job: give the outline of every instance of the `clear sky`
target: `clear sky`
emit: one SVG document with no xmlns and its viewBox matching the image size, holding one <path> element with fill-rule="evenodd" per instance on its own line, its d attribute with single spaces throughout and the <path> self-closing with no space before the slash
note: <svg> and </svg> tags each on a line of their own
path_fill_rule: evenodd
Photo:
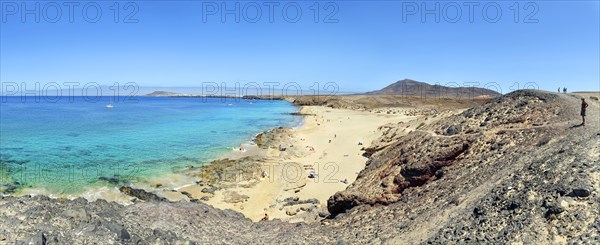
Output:
<svg viewBox="0 0 600 245">
<path fill-rule="evenodd" d="M 67 6 L 61 2 L 35 1 L 26 3 L 2 0 L 0 67 L 1 82 L 31 83 L 94 82 L 105 84 L 135 82 L 142 86 L 161 87 L 199 87 L 204 82 L 225 82 L 229 85 L 235 82 L 296 82 L 306 89 L 313 83 L 337 82 L 341 91 L 366 91 L 378 89 L 398 80 L 407 78 L 430 83 L 498 83 L 504 93 L 526 85 L 536 84 L 541 89 L 555 91 L 558 86 L 567 86 L 571 91 L 600 90 L 599 1 L 534 1 L 530 4 L 512 1 L 482 2 L 469 3 L 440 1 L 417 2 L 409 1 L 358 1 L 318 2 L 319 14 L 314 1 L 279 2 L 277 7 L 273 3 L 241 1 L 215 2 L 203 1 L 133 1 L 130 7 L 127 2 L 97 1 L 103 14 L 96 19 L 96 5 Z M 240 15 L 229 14 L 222 20 L 223 7 L 231 10 L 240 4 Z M 302 16 L 295 16 L 297 6 L 302 10 Z M 115 2 L 121 11 L 115 15 Z M 40 3 L 39 12 L 35 11 L 35 3 Z M 262 14 L 257 16 L 257 6 Z M 496 14 L 498 7 L 502 15 Z"/>
</svg>

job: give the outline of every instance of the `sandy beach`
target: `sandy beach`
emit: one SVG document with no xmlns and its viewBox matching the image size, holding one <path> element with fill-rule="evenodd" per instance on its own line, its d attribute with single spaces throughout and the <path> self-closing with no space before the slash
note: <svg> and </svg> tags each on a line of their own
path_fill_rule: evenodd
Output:
<svg viewBox="0 0 600 245">
<path fill-rule="evenodd" d="M 261 168 L 249 178 L 224 181 L 220 178 L 216 183 L 203 183 L 198 173 L 204 171 L 214 171 L 201 166 L 191 166 L 175 170 L 171 173 L 147 178 L 143 181 L 126 184 L 134 188 L 141 189 L 174 202 L 200 201 L 223 210 L 228 209 L 237 211 L 254 221 L 260 220 L 267 214 L 270 219 L 279 219 L 291 222 L 309 222 L 317 220 L 320 213 L 327 213 L 327 201 L 330 196 L 345 189 L 354 182 L 359 172 L 364 169 L 368 158 L 363 156 L 365 147 L 371 146 L 372 142 L 382 136 L 386 125 L 402 123 L 402 132 L 395 132 L 399 137 L 433 121 L 421 112 L 429 110 L 410 107 L 381 108 L 374 110 L 335 109 L 321 106 L 301 106 L 298 114 L 304 117 L 304 123 L 296 128 L 272 134 L 277 135 L 274 145 L 260 148 L 255 141 L 243 143 L 216 161 L 246 158 Z M 79 195 L 50 193 L 41 189 L 27 189 L 22 193 L 72 199 L 82 197 L 91 201 L 102 199 L 128 205 L 135 203 L 137 198 L 122 193 L 117 186 L 90 187 Z"/>
<path fill-rule="evenodd" d="M 215 191 L 213 196 L 201 192 L 202 186 L 191 184 L 176 189 L 180 192 L 187 192 L 194 198 L 210 197 L 205 203 L 221 209 L 230 209 L 238 211 L 254 221 L 260 220 L 266 214 L 272 219 L 277 218 L 289 221 L 304 221 L 305 217 L 300 214 L 308 209 L 326 210 L 327 199 L 336 192 L 344 189 L 354 181 L 359 173 L 365 166 L 367 158 L 363 156 L 363 148 L 369 145 L 375 139 L 381 136 L 380 126 L 390 123 L 411 122 L 412 128 L 416 127 L 423 116 L 407 116 L 399 111 L 395 114 L 379 113 L 364 111 L 337 109 L 315 106 L 306 106 L 301 108 L 300 113 L 305 115 L 305 123 L 299 128 L 294 130 L 289 139 L 285 144 L 286 150 L 282 151 L 276 148 L 267 148 L 265 155 L 268 160 L 262 164 L 263 174 L 257 183 L 240 182 L 235 186 Z M 231 202 L 231 195 L 244 197 L 242 202 Z M 255 149 L 253 154 L 260 154 Z M 291 200 L 293 205 L 289 205 Z"/>
</svg>

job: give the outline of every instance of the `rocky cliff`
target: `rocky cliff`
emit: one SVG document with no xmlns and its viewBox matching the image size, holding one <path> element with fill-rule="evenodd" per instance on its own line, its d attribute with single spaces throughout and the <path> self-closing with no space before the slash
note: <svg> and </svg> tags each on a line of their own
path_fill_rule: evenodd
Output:
<svg viewBox="0 0 600 245">
<path fill-rule="evenodd" d="M 598 189 L 600 182 L 600 134 L 598 122 L 598 104 L 594 103 L 590 113 L 597 115 L 584 127 L 579 127 L 579 99 L 574 96 L 552 94 L 533 91 L 517 91 L 415 131 L 400 139 L 394 144 L 373 153 L 365 170 L 360 173 L 358 179 L 346 190 L 335 194 L 328 202 L 331 214 L 357 215 L 364 217 L 390 214 L 389 219 L 382 219 L 383 224 L 389 222 L 400 227 L 394 241 L 410 241 L 414 239 L 436 243 L 460 242 L 491 243 L 523 242 L 528 243 L 551 243 L 571 241 L 599 241 L 600 221 Z M 370 212 L 358 211 L 367 207 Z"/>
</svg>

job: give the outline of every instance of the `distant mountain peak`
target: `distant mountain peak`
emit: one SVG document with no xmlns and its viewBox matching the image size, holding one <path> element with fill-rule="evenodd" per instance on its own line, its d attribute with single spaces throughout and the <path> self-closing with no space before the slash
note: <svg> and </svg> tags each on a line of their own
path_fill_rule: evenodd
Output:
<svg viewBox="0 0 600 245">
<path fill-rule="evenodd" d="M 411 84 L 411 83 L 418 84 L 427 84 L 423 82 L 421 82 L 407 78 L 405 78 L 405 79 L 397 81 L 396 83 L 400 83 Z"/>
<path fill-rule="evenodd" d="M 405 78 L 389 85 L 379 90 L 373 91 L 366 93 L 372 95 L 390 95 L 423 96 L 452 97 L 470 98 L 479 96 L 494 97 L 501 95 L 495 91 L 483 88 L 475 87 L 460 87 L 436 85 L 432 85 L 427 83 Z"/>
<path fill-rule="evenodd" d="M 431 86 L 427 83 L 418 81 L 406 78 L 402 80 L 400 80 L 392 84 L 388 85 L 388 87 L 398 85 L 412 86 L 416 85 Z"/>
</svg>

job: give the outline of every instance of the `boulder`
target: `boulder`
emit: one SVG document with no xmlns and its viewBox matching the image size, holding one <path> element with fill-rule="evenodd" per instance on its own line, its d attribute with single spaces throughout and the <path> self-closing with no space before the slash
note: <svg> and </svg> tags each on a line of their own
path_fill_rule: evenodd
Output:
<svg viewBox="0 0 600 245">
<path fill-rule="evenodd" d="M 462 130 L 462 126 L 458 125 L 452 125 L 446 129 L 445 135 L 450 136 L 460 133 Z"/>
<path fill-rule="evenodd" d="M 204 193 L 214 194 L 216 190 L 217 192 L 218 188 L 214 186 L 209 186 L 211 187 L 204 188 L 200 191 Z"/>
<path fill-rule="evenodd" d="M 127 195 L 135 197 L 143 201 L 155 202 L 158 201 L 168 201 L 166 198 L 157 196 L 156 194 L 148 192 L 142 189 L 137 189 L 130 187 L 126 186 L 122 186 L 122 187 L 118 189 L 123 193 Z"/>
<path fill-rule="evenodd" d="M 591 195 L 591 189 L 586 187 L 582 188 L 574 188 L 568 196 L 573 197 L 587 197 Z"/>
</svg>

